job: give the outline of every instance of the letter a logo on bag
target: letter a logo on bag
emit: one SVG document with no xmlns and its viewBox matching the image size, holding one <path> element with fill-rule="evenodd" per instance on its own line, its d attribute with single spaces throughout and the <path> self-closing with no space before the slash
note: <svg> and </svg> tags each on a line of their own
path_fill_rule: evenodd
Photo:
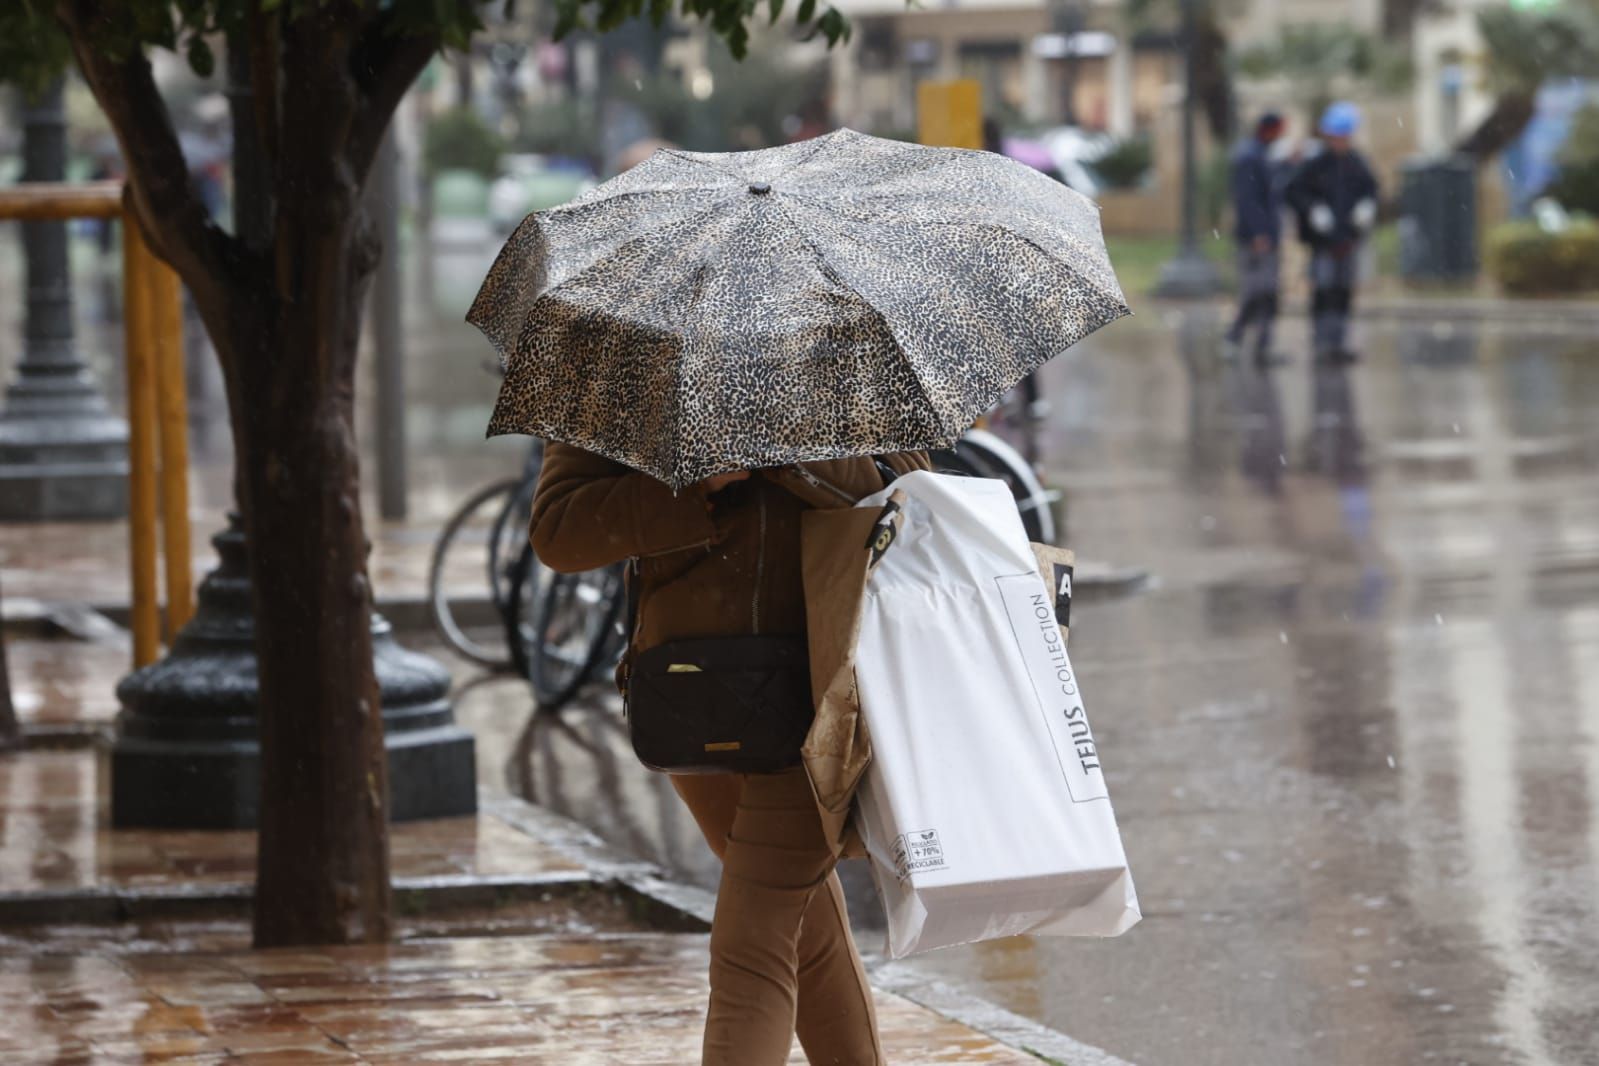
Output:
<svg viewBox="0 0 1599 1066">
<path fill-rule="evenodd" d="M 1074 567 L 1070 565 L 1057 563 L 1054 567 L 1054 583 L 1055 613 L 1058 624 L 1069 627 Z"/>
</svg>

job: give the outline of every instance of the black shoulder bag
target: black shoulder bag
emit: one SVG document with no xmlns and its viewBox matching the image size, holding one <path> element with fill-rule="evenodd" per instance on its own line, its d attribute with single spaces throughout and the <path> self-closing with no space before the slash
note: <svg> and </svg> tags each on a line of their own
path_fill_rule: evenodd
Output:
<svg viewBox="0 0 1599 1066">
<path fill-rule="evenodd" d="M 631 741 L 639 760 L 652 769 L 674 773 L 774 773 L 800 764 L 800 750 L 813 719 L 807 642 L 801 637 L 740 636 L 667 642 L 634 656 L 628 673 L 625 703 Z"/>
<path fill-rule="evenodd" d="M 801 749 L 814 717 L 808 648 L 805 638 L 755 635 L 671 641 L 632 656 L 623 676 L 625 709 L 632 745 L 640 762 L 654 770 L 682 774 L 779 772 L 801 764 Z M 636 559 L 627 571 L 629 648 L 637 625 L 639 569 Z M 876 465 L 886 485 L 897 479 L 898 473 L 879 459 Z"/>
</svg>

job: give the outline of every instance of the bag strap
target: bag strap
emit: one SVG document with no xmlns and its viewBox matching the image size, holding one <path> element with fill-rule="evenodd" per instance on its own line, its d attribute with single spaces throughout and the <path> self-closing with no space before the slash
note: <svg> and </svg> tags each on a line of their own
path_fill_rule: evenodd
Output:
<svg viewBox="0 0 1599 1066">
<path fill-rule="evenodd" d="M 624 587 L 626 596 L 626 615 L 623 656 L 619 671 L 619 679 L 623 701 L 624 717 L 626 717 L 631 683 L 632 662 L 634 651 L 634 643 L 638 623 L 640 603 L 640 562 L 638 557 L 630 557 L 623 574 Z"/>
<path fill-rule="evenodd" d="M 631 661 L 639 617 L 640 603 L 641 568 L 639 557 L 630 557 L 624 575 L 626 599 L 625 647 L 622 673 L 624 709 L 631 678 Z M 881 455 L 871 457 L 885 488 L 901 476 Z M 893 526 L 892 516 L 898 509 L 898 505 L 891 503 L 873 531 L 874 542 L 881 530 Z M 886 549 L 886 543 L 875 552 L 875 557 L 880 557 L 881 551 Z M 893 537 L 890 531 L 889 540 Z"/>
</svg>

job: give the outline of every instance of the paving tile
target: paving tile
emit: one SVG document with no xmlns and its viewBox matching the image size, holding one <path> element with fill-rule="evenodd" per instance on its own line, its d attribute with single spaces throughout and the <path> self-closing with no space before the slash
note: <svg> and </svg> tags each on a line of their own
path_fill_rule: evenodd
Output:
<svg viewBox="0 0 1599 1066">
<path fill-rule="evenodd" d="M 648 933 L 599 936 L 472 938 L 302 951 L 289 950 L 109 959 L 95 956 L 36 959 L 33 970 L 12 964 L 0 969 L 0 992 L 33 1005 L 13 1013 L 0 1046 L 0 1062 L 346 1063 L 393 1064 L 508 1062 L 592 1066 L 682 1064 L 697 1059 L 707 992 L 705 935 Z M 1037 1061 L 892 995 L 879 995 L 879 1014 L 890 1061 L 917 1064 L 986 1063 L 1036 1066 Z M 791 1063 L 806 1061 L 797 1047 Z"/>
<path fill-rule="evenodd" d="M 105 827 L 97 754 L 92 751 L 31 751 L 0 756 L 0 893 L 100 890 L 247 886 L 254 878 L 256 835 L 247 831 L 188 831 L 112 830 Z M 391 830 L 392 872 L 397 879 L 564 876 L 583 871 L 559 852 L 488 814 L 397 825 Z"/>
</svg>

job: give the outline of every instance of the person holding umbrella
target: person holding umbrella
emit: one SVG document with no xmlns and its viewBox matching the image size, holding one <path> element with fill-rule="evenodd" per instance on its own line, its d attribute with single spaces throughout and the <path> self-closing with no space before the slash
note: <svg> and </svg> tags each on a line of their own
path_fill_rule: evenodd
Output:
<svg viewBox="0 0 1599 1066">
<path fill-rule="evenodd" d="M 1377 220 L 1379 187 L 1374 175 L 1351 141 L 1360 124 L 1360 111 L 1353 103 L 1341 101 L 1328 105 L 1318 125 L 1323 150 L 1303 164 L 1286 187 L 1285 197 L 1298 217 L 1300 237 L 1311 249 L 1310 273 L 1312 288 L 1313 346 L 1318 361 L 1347 364 L 1356 358 L 1347 345 L 1348 323 L 1353 310 L 1359 247 Z"/>
<path fill-rule="evenodd" d="M 1234 212 L 1234 233 L 1238 248 L 1239 310 L 1225 337 L 1229 356 L 1243 351 L 1249 330 L 1257 331 L 1253 351 L 1256 364 L 1264 368 L 1279 361 L 1271 349 L 1273 331 L 1278 309 L 1281 219 L 1283 204 L 1281 184 L 1270 156 L 1271 147 L 1284 133 L 1284 119 L 1277 112 L 1267 112 L 1257 120 L 1254 135 L 1238 147 L 1232 158 L 1230 175 Z"/>
<path fill-rule="evenodd" d="M 528 216 L 501 252 L 468 316 L 499 349 L 506 372 L 489 431 L 530 433 L 549 439 L 533 509 L 531 539 L 544 563 L 567 572 L 632 560 L 633 638 L 623 671 L 633 745 L 647 765 L 667 771 L 723 865 L 710 942 L 710 996 L 701 1061 L 708 1066 L 780 1066 L 797 1034 L 811 1062 L 862 1066 L 883 1062 L 870 989 L 852 940 L 834 865 L 857 841 L 840 815 L 822 805 L 813 763 L 800 752 L 826 723 L 810 702 L 800 530 L 807 509 L 849 507 L 903 473 L 928 466 L 924 449 L 948 444 L 1029 372 L 1084 335 L 1128 312 L 1105 253 L 1094 205 L 1047 177 L 989 153 L 915 146 L 842 130 L 805 142 L 725 155 L 666 150 L 563 207 Z"/>
</svg>

